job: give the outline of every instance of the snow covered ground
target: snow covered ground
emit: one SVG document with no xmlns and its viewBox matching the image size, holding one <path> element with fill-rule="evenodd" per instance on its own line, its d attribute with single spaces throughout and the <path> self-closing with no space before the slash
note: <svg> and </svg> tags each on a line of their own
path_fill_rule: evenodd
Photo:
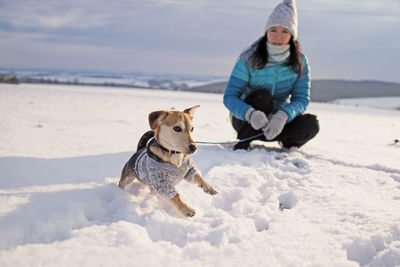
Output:
<svg viewBox="0 0 400 267">
<path fill-rule="evenodd" d="M 376 108 L 391 109 L 395 109 L 400 110 L 400 102 L 398 97 L 380 97 L 378 98 L 361 98 L 343 99 L 339 99 L 334 101 L 334 103 L 336 103 L 344 105 L 367 106 Z"/>
<path fill-rule="evenodd" d="M 318 114 L 321 130 L 317 137 L 300 149 L 280 152 L 276 143 L 254 143 L 252 151 L 232 151 L 228 146 L 202 145 L 193 157 L 206 180 L 220 192 L 215 196 L 206 195 L 199 188 L 183 181 L 178 187 L 181 197 L 197 211 L 194 218 L 184 218 L 165 200 L 151 193 L 146 186 L 136 183 L 122 191 L 116 186 L 122 167 L 134 151 L 139 137 L 148 129 L 147 113 L 160 109 L 182 109 L 198 104 L 202 105 L 196 112 L 194 138 L 199 141 L 230 141 L 236 138 L 229 124 L 228 113 L 222 103 L 222 95 L 148 90 L 23 84 L 19 85 L 0 85 L 0 266 L 300 266 L 400 266 L 400 144 L 393 141 L 400 138 L 400 111 L 357 106 L 312 103 L 307 112 Z M 395 108 L 400 106 L 400 98 L 393 98 Z"/>
</svg>

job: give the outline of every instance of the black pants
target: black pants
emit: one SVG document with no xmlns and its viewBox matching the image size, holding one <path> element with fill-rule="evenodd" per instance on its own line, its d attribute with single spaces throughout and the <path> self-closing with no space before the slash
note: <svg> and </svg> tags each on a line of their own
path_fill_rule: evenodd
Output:
<svg viewBox="0 0 400 267">
<path fill-rule="evenodd" d="M 272 141 L 281 141 L 284 148 L 296 147 L 300 147 L 314 137 L 319 131 L 319 124 L 315 115 L 309 114 L 300 114 L 289 123 L 286 124 L 280 134 L 272 140 L 266 140 L 265 135 L 263 135 L 253 140 Z M 245 102 L 247 103 L 257 110 L 263 111 L 267 116 L 273 111 L 273 98 L 268 90 L 259 90 L 254 92 L 253 92 L 246 97 Z M 236 130 L 238 139 L 243 139 L 254 136 L 262 132 L 262 130 L 254 130 L 247 121 L 240 120 L 233 116 L 232 119 L 232 127 Z M 251 141 L 240 142 L 235 145 L 234 149 L 247 149 Z"/>
</svg>

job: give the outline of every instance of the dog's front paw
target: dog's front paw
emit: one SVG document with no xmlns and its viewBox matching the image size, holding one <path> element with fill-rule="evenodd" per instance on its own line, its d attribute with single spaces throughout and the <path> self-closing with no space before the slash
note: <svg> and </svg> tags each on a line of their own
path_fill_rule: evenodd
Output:
<svg viewBox="0 0 400 267">
<path fill-rule="evenodd" d="M 215 195 L 219 192 L 217 191 L 211 186 L 207 184 L 208 185 L 205 185 L 201 186 L 204 192 L 207 193 L 211 195 Z"/>
<path fill-rule="evenodd" d="M 197 212 L 193 209 L 189 207 L 185 207 L 185 209 L 181 210 L 182 214 L 185 216 L 189 217 L 193 217 L 196 213 Z"/>
<path fill-rule="evenodd" d="M 196 213 L 194 209 L 191 208 L 185 203 L 181 200 L 179 194 L 177 194 L 172 198 L 170 200 L 174 206 L 178 209 L 181 214 L 188 217 L 193 217 L 195 214 Z"/>
<path fill-rule="evenodd" d="M 205 192 L 211 195 L 215 195 L 218 194 L 218 191 L 217 191 L 213 188 L 212 187 L 206 191 Z"/>
</svg>

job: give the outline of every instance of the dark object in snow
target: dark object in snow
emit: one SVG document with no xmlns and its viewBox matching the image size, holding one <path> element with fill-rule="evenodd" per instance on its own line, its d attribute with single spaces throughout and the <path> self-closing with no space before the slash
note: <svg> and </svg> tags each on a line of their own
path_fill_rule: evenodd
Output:
<svg viewBox="0 0 400 267">
<path fill-rule="evenodd" d="M 399 141 L 400 140 L 396 139 L 394 141 L 395 144 L 399 143 Z"/>
<path fill-rule="evenodd" d="M 279 205 L 279 209 L 282 211 L 286 209 L 291 209 L 285 205 L 285 204 L 280 202 Z"/>
</svg>

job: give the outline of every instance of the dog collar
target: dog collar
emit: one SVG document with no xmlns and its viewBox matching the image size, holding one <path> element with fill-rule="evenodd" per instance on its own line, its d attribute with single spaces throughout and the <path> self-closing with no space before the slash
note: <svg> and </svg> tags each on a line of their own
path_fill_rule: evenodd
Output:
<svg viewBox="0 0 400 267">
<path fill-rule="evenodd" d="M 153 136 L 152 141 L 153 139 L 155 143 L 164 151 L 169 153 L 170 154 L 178 154 L 182 153 L 182 152 L 174 150 L 170 150 L 164 147 L 160 144 L 159 144 L 155 138 Z"/>
<path fill-rule="evenodd" d="M 163 150 L 169 153 L 170 154 L 179 154 L 182 152 L 174 150 L 170 150 L 164 147 L 157 142 L 158 146 Z"/>
</svg>

